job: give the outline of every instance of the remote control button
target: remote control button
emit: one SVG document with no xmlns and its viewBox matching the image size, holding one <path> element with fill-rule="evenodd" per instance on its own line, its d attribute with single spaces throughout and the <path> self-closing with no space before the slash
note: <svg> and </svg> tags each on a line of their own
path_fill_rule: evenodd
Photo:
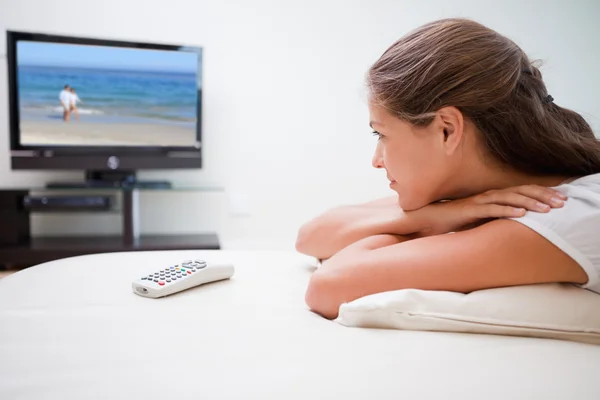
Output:
<svg viewBox="0 0 600 400">
<path fill-rule="evenodd" d="M 171 279 L 166 279 L 166 282 L 171 282 Z"/>
<path fill-rule="evenodd" d="M 157 282 L 158 282 L 158 279 L 155 279 L 152 281 Z"/>
<path fill-rule="evenodd" d="M 206 261 L 201 259 L 198 259 L 194 260 L 195 263 L 206 264 Z"/>
<path fill-rule="evenodd" d="M 192 260 L 186 260 L 182 263 L 183 265 L 192 263 Z"/>
<path fill-rule="evenodd" d="M 178 279 L 175 277 L 170 278 L 174 281 Z"/>
<path fill-rule="evenodd" d="M 149 278 L 145 277 L 140 278 L 143 280 L 147 280 Z"/>
<path fill-rule="evenodd" d="M 159 283 L 159 285 L 163 286 L 166 284 L 164 283 L 166 282 L 162 281 L 157 282 Z"/>
<path fill-rule="evenodd" d="M 196 272 L 196 269 L 194 268 L 190 271 L 195 272 Z"/>
<path fill-rule="evenodd" d="M 188 274 L 192 274 L 192 271 L 188 270 L 187 273 Z"/>
</svg>

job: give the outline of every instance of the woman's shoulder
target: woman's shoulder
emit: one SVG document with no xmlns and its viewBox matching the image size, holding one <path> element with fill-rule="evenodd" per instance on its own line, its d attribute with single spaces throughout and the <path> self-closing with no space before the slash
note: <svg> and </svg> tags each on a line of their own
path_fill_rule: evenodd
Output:
<svg viewBox="0 0 600 400">
<path fill-rule="evenodd" d="M 599 240 L 600 234 L 600 174 L 593 174 L 566 181 L 554 188 L 566 195 L 567 199 L 562 207 L 553 209 L 546 213 L 528 212 L 522 217 L 511 219 L 525 225 L 545 238 L 573 258 L 587 272 L 595 291 L 600 291 L 600 244 Z"/>
<path fill-rule="evenodd" d="M 532 211 L 528 211 L 523 217 L 509 218 L 520 222 L 533 228 L 533 225 L 542 225 L 546 229 L 550 229 L 564 237 L 570 237 L 600 233 L 600 173 L 581 177 L 564 182 L 554 188 L 568 197 L 561 208 L 554 208 L 549 211 L 544 213 Z"/>
<path fill-rule="evenodd" d="M 556 188 L 566 193 L 568 190 L 579 190 L 576 188 L 582 188 L 586 189 L 589 193 L 587 194 L 594 194 L 600 195 L 600 173 L 596 173 L 583 176 L 574 177 L 563 182 L 554 188 Z"/>
<path fill-rule="evenodd" d="M 543 213 L 532 211 L 528 211 L 524 216 L 510 219 L 521 222 L 534 221 L 556 230 L 563 234 L 573 230 L 580 231 L 584 228 L 595 231 L 600 232 L 600 173 L 576 178 L 566 181 L 553 188 L 566 195 L 567 199 L 562 207 L 552 209 L 548 212 Z"/>
</svg>

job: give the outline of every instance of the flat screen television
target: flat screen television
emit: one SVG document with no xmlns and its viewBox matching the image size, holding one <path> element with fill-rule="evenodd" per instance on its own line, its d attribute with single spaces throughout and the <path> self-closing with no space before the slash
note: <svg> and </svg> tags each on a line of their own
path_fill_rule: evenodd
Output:
<svg viewBox="0 0 600 400">
<path fill-rule="evenodd" d="M 146 169 L 202 168 L 202 47 L 196 47 L 111 40 L 7 31 L 7 48 L 11 163 L 12 169 L 29 169 L 82 170 L 86 172 L 87 183 L 135 181 L 135 170 Z"/>
</svg>

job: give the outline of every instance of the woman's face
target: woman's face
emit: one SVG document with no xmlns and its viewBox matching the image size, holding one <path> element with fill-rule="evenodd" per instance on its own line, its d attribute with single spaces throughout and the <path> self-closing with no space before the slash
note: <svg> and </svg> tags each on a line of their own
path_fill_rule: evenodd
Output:
<svg viewBox="0 0 600 400">
<path fill-rule="evenodd" d="M 416 127 L 390 114 L 383 109 L 371 104 L 369 108 L 370 112 L 371 127 L 379 137 L 373 160 L 373 167 L 385 169 L 391 187 L 398 195 L 400 207 L 407 211 L 420 208 L 432 202 L 441 200 L 442 193 L 452 172 L 451 157 L 448 156 L 447 145 L 445 138 L 443 121 L 436 119 L 427 127 Z"/>
</svg>

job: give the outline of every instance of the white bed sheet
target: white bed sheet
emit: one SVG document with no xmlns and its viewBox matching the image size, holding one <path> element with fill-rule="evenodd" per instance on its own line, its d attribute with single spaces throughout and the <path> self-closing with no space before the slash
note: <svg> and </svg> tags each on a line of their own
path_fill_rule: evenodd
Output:
<svg viewBox="0 0 600 400">
<path fill-rule="evenodd" d="M 173 251 L 157 252 L 114 253 L 71 258 L 39 265 L 0 280 L 0 399 L 244 399 L 596 399 L 600 399 L 600 346 L 553 340 L 482 335 L 348 328 L 310 313 L 304 302 L 304 291 L 312 269 L 305 257 L 289 252 Z M 162 299 L 146 299 L 131 293 L 131 281 L 138 276 L 181 260 L 197 257 L 235 262 L 236 272 L 232 280 L 210 284 Z"/>
</svg>

